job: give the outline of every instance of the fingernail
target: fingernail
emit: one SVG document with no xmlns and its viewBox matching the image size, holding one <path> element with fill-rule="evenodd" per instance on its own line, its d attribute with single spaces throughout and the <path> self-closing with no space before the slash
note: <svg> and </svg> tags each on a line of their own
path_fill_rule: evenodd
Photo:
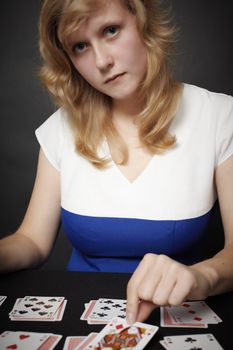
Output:
<svg viewBox="0 0 233 350">
<path fill-rule="evenodd" d="M 126 319 L 128 324 L 131 325 L 135 322 L 135 318 L 133 314 L 134 313 L 129 313 L 131 312 L 127 313 Z"/>
</svg>

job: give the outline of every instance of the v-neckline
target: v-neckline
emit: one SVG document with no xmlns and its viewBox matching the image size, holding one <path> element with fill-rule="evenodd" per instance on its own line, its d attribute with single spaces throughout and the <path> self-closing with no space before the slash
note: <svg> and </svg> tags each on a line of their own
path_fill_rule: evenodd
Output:
<svg viewBox="0 0 233 350">
<path fill-rule="evenodd" d="M 118 173 L 124 181 L 125 182 L 130 186 L 132 186 L 139 182 L 141 178 L 143 178 L 145 175 L 149 170 L 150 169 L 154 159 L 155 155 L 153 155 L 149 160 L 144 168 L 134 180 L 132 181 L 124 174 L 116 163 L 112 160 L 111 159 L 111 163 L 113 167 L 116 171 L 116 173 Z"/>
<path fill-rule="evenodd" d="M 144 177 L 151 167 L 154 159 L 156 155 L 152 155 L 152 156 L 148 161 L 145 167 L 144 168 L 134 180 L 132 181 L 123 173 L 119 167 L 114 161 L 112 158 L 109 146 L 106 138 L 105 138 L 102 144 L 101 150 L 101 155 L 106 157 L 106 156 L 110 158 L 110 164 L 112 167 L 112 168 L 116 175 L 119 175 L 127 185 L 132 186 L 140 181 L 140 179 Z"/>
</svg>

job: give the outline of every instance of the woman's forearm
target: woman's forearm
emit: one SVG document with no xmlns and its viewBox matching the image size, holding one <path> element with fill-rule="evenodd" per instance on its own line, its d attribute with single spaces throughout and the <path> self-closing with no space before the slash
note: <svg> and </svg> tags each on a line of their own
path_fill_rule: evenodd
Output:
<svg viewBox="0 0 233 350">
<path fill-rule="evenodd" d="M 37 265 L 43 261 L 43 257 L 41 253 L 36 245 L 31 239 L 24 235 L 20 233 L 15 233 L 4 238 L 0 240 L 0 273 L 7 272 L 24 269 L 24 268 L 33 267 Z"/>
<path fill-rule="evenodd" d="M 198 263 L 193 265 L 192 267 L 203 273 L 205 275 L 209 282 L 210 287 L 210 291 L 209 295 L 214 295 L 226 292 L 233 289 L 233 242 L 223 249 L 213 257 L 207 260 Z"/>
</svg>

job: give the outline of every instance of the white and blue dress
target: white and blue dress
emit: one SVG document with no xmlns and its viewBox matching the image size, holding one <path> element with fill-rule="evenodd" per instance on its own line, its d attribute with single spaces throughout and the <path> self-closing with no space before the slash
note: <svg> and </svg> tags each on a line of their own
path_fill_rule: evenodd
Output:
<svg viewBox="0 0 233 350">
<path fill-rule="evenodd" d="M 216 197 L 216 191 L 214 181 L 215 168 L 233 154 L 233 98 L 227 95 L 214 93 L 192 85 L 184 84 L 183 95 L 176 115 L 170 127 L 170 133 L 176 136 L 176 145 L 161 155 L 154 155 L 147 167 L 132 184 L 120 171 L 113 161 L 106 169 L 98 169 L 82 156 L 75 151 L 74 139 L 68 116 L 64 109 L 59 109 L 36 130 L 36 136 L 47 158 L 60 173 L 61 181 L 61 217 L 63 226 L 73 248 L 67 269 L 82 271 L 132 272 L 146 253 L 165 254 L 183 263 L 191 264 L 201 259 L 201 242 L 209 222 Z M 99 150 L 101 155 L 109 156 L 109 147 L 104 141 Z"/>
</svg>

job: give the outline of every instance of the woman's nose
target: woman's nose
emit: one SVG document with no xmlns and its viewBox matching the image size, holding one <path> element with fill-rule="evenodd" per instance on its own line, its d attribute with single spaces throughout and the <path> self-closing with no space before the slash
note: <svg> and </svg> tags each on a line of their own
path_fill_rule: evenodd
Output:
<svg viewBox="0 0 233 350">
<path fill-rule="evenodd" d="M 99 45 L 94 48 L 94 50 L 96 66 L 99 70 L 105 70 L 109 68 L 113 65 L 114 62 L 113 57 L 109 49 L 104 45 Z"/>
</svg>

